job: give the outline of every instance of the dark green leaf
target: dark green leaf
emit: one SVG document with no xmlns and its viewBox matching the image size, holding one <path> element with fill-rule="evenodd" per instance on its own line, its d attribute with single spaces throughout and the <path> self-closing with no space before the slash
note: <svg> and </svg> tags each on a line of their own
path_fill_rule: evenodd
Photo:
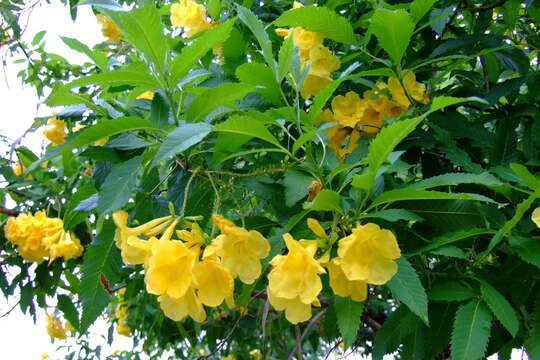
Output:
<svg viewBox="0 0 540 360">
<path fill-rule="evenodd" d="M 161 145 L 154 159 L 154 163 L 167 159 L 195 145 L 204 139 L 210 132 L 212 128 L 208 123 L 187 123 L 180 126 L 167 135 L 167 136 Z"/>
<path fill-rule="evenodd" d="M 461 306 L 457 312 L 455 318 L 451 340 L 451 347 L 452 359 L 459 360 L 476 360 L 484 358 L 490 334 L 491 326 L 491 315 L 489 310 L 481 300 L 474 300 L 469 303 Z"/>
<path fill-rule="evenodd" d="M 481 281 L 480 286 L 482 297 L 492 311 L 495 316 L 510 333 L 514 337 L 515 337 L 519 328 L 519 320 L 515 311 L 512 306 L 500 292 L 486 282 Z"/>
<path fill-rule="evenodd" d="M 349 296 L 344 298 L 336 295 L 334 298 L 334 307 L 337 317 L 337 324 L 344 342 L 345 348 L 347 348 L 354 344 L 362 321 L 361 317 L 365 303 L 353 301 Z"/>
<path fill-rule="evenodd" d="M 429 293 L 429 300 L 434 301 L 443 301 L 447 302 L 452 301 L 460 301 L 467 300 L 475 296 L 474 290 L 469 287 L 465 286 L 458 282 L 454 281 L 449 281 L 447 282 L 440 282 L 435 285 Z"/>
<path fill-rule="evenodd" d="M 131 197 L 136 184 L 137 178 L 139 173 L 142 160 L 142 156 L 138 156 L 118 165 L 114 165 L 110 173 L 107 177 L 99 192 L 97 209 L 98 213 L 102 214 L 111 212 L 120 208 L 128 202 Z"/>
</svg>

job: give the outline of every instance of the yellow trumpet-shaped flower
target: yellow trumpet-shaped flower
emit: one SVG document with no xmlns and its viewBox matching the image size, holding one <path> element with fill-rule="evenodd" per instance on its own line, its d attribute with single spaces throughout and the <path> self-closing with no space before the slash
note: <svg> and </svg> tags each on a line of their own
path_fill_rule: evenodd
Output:
<svg viewBox="0 0 540 360">
<path fill-rule="evenodd" d="M 66 134 L 65 129 L 65 125 L 64 121 L 59 119 L 55 117 L 53 117 L 48 120 L 47 125 L 48 125 L 43 131 L 44 136 L 54 144 L 57 145 L 64 143 Z"/>
<path fill-rule="evenodd" d="M 182 27 L 187 29 L 187 36 L 191 37 L 199 32 L 210 28 L 212 26 L 206 17 L 206 10 L 204 6 L 193 0 L 180 0 L 179 3 L 173 4 L 170 9 L 171 13 L 170 19 L 172 24 L 178 27 Z"/>
<path fill-rule="evenodd" d="M 426 87 L 424 84 L 417 82 L 415 74 L 409 70 L 404 70 L 402 76 L 403 85 L 396 77 L 390 77 L 388 81 L 388 87 L 390 90 L 392 95 L 392 99 L 405 109 L 405 110 L 409 108 L 411 104 L 409 97 L 418 102 L 426 104 L 430 101 L 426 93 Z"/>
<path fill-rule="evenodd" d="M 55 316 L 47 314 L 46 319 L 46 327 L 48 335 L 55 338 L 60 339 L 65 339 L 66 337 L 66 331 L 63 325 L 61 320 Z"/>
<path fill-rule="evenodd" d="M 331 51 L 325 46 L 319 45 L 320 46 L 312 47 L 309 51 L 309 58 L 308 62 L 310 65 L 309 73 L 317 76 L 324 77 L 328 77 L 330 73 L 340 68 L 340 62 L 337 57 L 333 55 Z"/>
<path fill-rule="evenodd" d="M 268 254 L 270 250 L 270 246 L 267 240 L 257 231 L 253 230 L 249 231 L 244 228 L 238 227 L 231 222 L 218 215 L 213 215 L 213 221 L 222 233 L 214 239 L 213 243 L 216 248 L 216 253 L 221 259 L 224 266 L 229 269 L 234 277 L 239 277 L 241 281 L 247 284 L 251 284 L 260 276 L 262 268 L 259 260 L 265 258 Z"/>
<path fill-rule="evenodd" d="M 162 295 L 158 297 L 158 301 L 162 310 L 166 316 L 175 321 L 180 321 L 189 316 L 195 321 L 201 323 L 206 319 L 206 313 L 202 304 L 198 298 L 193 288 L 189 287 L 183 296 L 178 298 L 174 298 L 167 295 Z"/>
<path fill-rule="evenodd" d="M 230 270 L 223 266 L 217 256 L 211 253 L 207 255 L 205 250 L 205 255 L 202 260 L 195 265 L 193 272 L 199 299 L 202 304 L 214 307 L 221 305 L 226 298 L 232 297 L 234 289 L 234 281 Z"/>
<path fill-rule="evenodd" d="M 340 240 L 338 246 L 338 256 L 344 275 L 350 280 L 360 280 L 370 284 L 381 285 L 390 280 L 395 274 L 397 270 L 397 265 L 394 260 L 400 257 L 401 253 L 395 237 L 391 231 L 382 229 L 377 225 L 372 223 L 364 225 L 358 225 L 353 229 L 352 234 Z"/>
<path fill-rule="evenodd" d="M 349 280 L 346 276 L 341 267 L 339 260 L 335 258 L 326 265 L 329 273 L 330 285 L 335 294 L 344 297 L 351 297 L 355 301 L 364 301 L 367 297 L 367 284 L 365 281 L 357 280 Z"/>
<path fill-rule="evenodd" d="M 55 259 L 61 257 L 66 261 L 71 259 L 76 258 L 82 255 L 84 249 L 79 240 L 74 233 L 65 231 L 64 232 L 62 228 L 61 232 L 45 238 L 46 245 L 49 251 L 50 261 L 51 262 Z"/>
<path fill-rule="evenodd" d="M 334 114 L 335 119 L 340 125 L 348 127 L 355 128 L 357 123 L 359 122 L 363 115 L 366 107 L 364 103 L 358 94 L 352 91 L 350 91 L 345 94 L 345 96 L 339 95 L 333 98 L 332 103 L 332 110 Z"/>
<path fill-rule="evenodd" d="M 103 15 L 96 15 L 97 20 L 102 27 L 101 29 L 102 35 L 108 39 L 113 42 L 119 42 L 121 38 L 121 30 L 114 21 L 107 17 Z"/>
<path fill-rule="evenodd" d="M 533 212 L 531 218 L 534 223 L 540 228 L 540 207 L 537 207 Z"/>
<path fill-rule="evenodd" d="M 288 250 L 288 255 L 278 255 L 272 259 L 270 263 L 273 268 L 268 276 L 268 298 L 272 306 L 278 311 L 285 310 L 285 317 L 293 324 L 308 320 L 311 316 L 311 304 L 317 301 L 317 297 L 322 289 L 322 284 L 319 274 L 326 272 L 314 258 L 317 249 L 317 245 L 316 241 L 297 241 L 289 234 L 285 234 L 283 237 Z"/>
</svg>

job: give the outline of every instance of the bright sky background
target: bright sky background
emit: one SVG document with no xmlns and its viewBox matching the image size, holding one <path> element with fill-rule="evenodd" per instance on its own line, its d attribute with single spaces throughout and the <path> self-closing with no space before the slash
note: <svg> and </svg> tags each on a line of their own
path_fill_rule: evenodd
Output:
<svg viewBox="0 0 540 360">
<path fill-rule="evenodd" d="M 74 24 L 71 20 L 69 10 L 57 0 L 50 4 L 43 3 L 32 12 L 23 40 L 30 42 L 36 33 L 42 30 L 48 31 L 45 36 L 46 50 L 61 55 L 73 63 L 81 64 L 87 60 L 85 56 L 72 50 L 61 41 L 60 36 L 74 37 L 90 47 L 103 40 L 100 29 L 90 8 L 85 6 L 79 8 L 77 20 Z M 16 58 L 8 59 L 7 67 L 3 68 L 0 77 L 0 133 L 13 140 L 21 136 L 30 126 L 35 116 L 45 116 L 51 113 L 50 109 L 41 104 L 33 88 L 22 86 L 16 75 L 21 67 L 11 62 Z M 0 319 L 0 359 L 32 360 L 41 358 L 41 352 L 47 352 L 51 359 L 63 358 L 60 352 L 54 357 L 58 342 L 53 344 L 45 329 L 45 314 L 39 309 L 36 325 L 29 315 L 23 315 L 17 306 L 9 315 Z M 88 332 L 94 334 L 91 339 L 93 345 L 100 343 L 105 347 L 102 358 L 117 349 L 131 349 L 131 342 L 128 338 L 116 335 L 112 346 L 108 347 L 101 336 L 106 336 L 108 325 L 105 320 L 100 319 Z M 43 144 L 43 138 L 40 130 L 29 134 L 21 142 L 38 154 Z M 16 302 L 15 297 L 8 303 L 0 294 L 0 316 L 8 311 Z M 515 350 L 511 359 L 521 359 L 521 351 Z"/>
</svg>

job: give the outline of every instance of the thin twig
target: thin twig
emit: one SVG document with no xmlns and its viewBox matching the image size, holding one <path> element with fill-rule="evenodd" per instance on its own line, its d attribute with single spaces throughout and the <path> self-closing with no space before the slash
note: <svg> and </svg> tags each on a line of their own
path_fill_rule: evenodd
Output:
<svg viewBox="0 0 540 360">
<path fill-rule="evenodd" d="M 21 213 L 19 211 L 11 209 L 8 209 L 4 207 L 0 207 L 0 213 L 3 214 L 10 216 L 17 216 Z"/>
</svg>

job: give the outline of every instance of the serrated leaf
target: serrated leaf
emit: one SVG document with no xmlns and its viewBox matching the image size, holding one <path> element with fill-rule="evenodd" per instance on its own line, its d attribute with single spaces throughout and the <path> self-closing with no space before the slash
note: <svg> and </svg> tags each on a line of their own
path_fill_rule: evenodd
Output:
<svg viewBox="0 0 540 360">
<path fill-rule="evenodd" d="M 437 249 L 430 252 L 432 254 L 444 256 L 448 257 L 452 257 L 461 259 L 465 259 L 466 257 L 465 253 L 459 248 L 455 246 L 449 245 L 450 246 L 445 246 Z"/>
<path fill-rule="evenodd" d="M 452 186 L 462 184 L 476 184 L 488 186 L 497 186 L 502 184 L 502 182 L 494 176 L 486 172 L 478 174 L 460 173 L 450 173 L 436 176 L 416 182 L 411 185 L 412 188 L 420 188 L 425 189 L 442 186 Z"/>
<path fill-rule="evenodd" d="M 108 60 L 106 56 L 96 51 L 91 50 L 89 47 L 78 40 L 74 38 L 64 37 L 60 37 L 65 44 L 72 49 L 79 52 L 85 54 L 89 58 L 104 72 L 107 68 Z"/>
<path fill-rule="evenodd" d="M 536 359 L 540 358 L 540 341 L 538 341 L 540 338 L 540 296 L 537 296 L 534 306 L 531 318 L 531 325 L 529 335 L 525 341 L 525 345 L 528 353 L 532 359 Z"/>
<path fill-rule="evenodd" d="M 103 88 L 109 86 L 123 86 L 125 85 L 139 87 L 146 89 L 154 89 L 159 87 L 159 84 L 153 76 L 148 71 L 148 66 L 142 62 L 139 61 L 122 67 L 117 69 L 101 73 L 91 75 L 77 79 L 65 85 L 66 90 L 67 89 L 84 86 L 91 84 L 98 85 Z"/>
<path fill-rule="evenodd" d="M 462 301 L 467 300 L 475 296 L 474 290 L 469 287 L 467 287 L 458 282 L 454 281 L 446 281 L 444 282 L 440 282 L 434 285 L 430 292 L 428 296 L 430 301 L 443 301 L 447 302 L 456 301 Z"/>
<path fill-rule="evenodd" d="M 384 220 L 394 222 L 403 220 L 404 221 L 423 221 L 424 219 L 418 215 L 413 212 L 403 209 L 386 209 L 381 211 L 361 216 L 361 218 L 380 218 Z"/>
<path fill-rule="evenodd" d="M 404 318 L 406 318 L 410 313 L 405 306 L 401 305 L 392 313 L 388 316 L 382 325 L 382 327 L 376 332 L 373 344 L 373 349 L 372 356 L 374 360 L 382 360 L 385 354 L 389 354 L 397 350 L 401 342 L 402 334 L 401 324 L 405 323 Z"/>
<path fill-rule="evenodd" d="M 293 36 L 287 36 L 283 42 L 280 48 L 278 56 L 278 76 L 277 81 L 280 83 L 289 71 L 291 66 L 292 58 L 294 54 L 295 49 L 293 40 Z"/>
<path fill-rule="evenodd" d="M 309 185 L 313 182 L 314 178 L 310 175 L 297 171 L 292 170 L 285 173 L 283 184 L 285 187 L 285 194 L 286 204 L 289 208 L 293 206 L 299 201 L 306 197 L 309 191 Z"/>
<path fill-rule="evenodd" d="M 353 301 L 350 297 L 341 297 L 336 295 L 334 298 L 334 308 L 337 318 L 337 323 L 339 330 L 344 342 L 345 348 L 347 348 L 354 344 L 362 321 L 361 317 L 365 303 Z"/>
<path fill-rule="evenodd" d="M 105 180 L 99 192 L 97 210 L 99 214 L 109 213 L 120 208 L 128 202 L 135 187 L 141 164 L 143 157 L 139 156 L 117 165 L 114 165 L 110 173 Z"/>
<path fill-rule="evenodd" d="M 516 251 L 523 261 L 540 268 L 540 243 L 536 240 L 530 237 L 512 236 L 509 239 L 509 244 L 512 250 Z"/>
<path fill-rule="evenodd" d="M 346 18 L 325 7 L 304 6 L 297 8 L 288 10 L 282 14 L 279 18 L 274 21 L 274 25 L 278 26 L 301 27 L 308 30 L 322 33 L 325 38 L 348 44 L 353 44 L 357 42 L 352 26 Z"/>
<path fill-rule="evenodd" d="M 243 83 L 255 86 L 253 90 L 260 94 L 265 100 L 275 105 L 280 105 L 282 101 L 281 98 L 279 86 L 271 69 L 263 63 L 251 62 L 249 63 L 245 63 L 237 67 L 235 73 L 236 77 Z"/>
<path fill-rule="evenodd" d="M 261 48 L 263 56 L 268 66 L 276 72 L 276 65 L 273 54 L 272 49 L 272 44 L 263 24 L 252 11 L 240 5 L 237 5 L 238 18 L 248 27 L 255 36 Z"/>
<path fill-rule="evenodd" d="M 467 102 L 472 102 L 470 101 L 485 103 L 485 100 L 477 97 L 472 97 L 464 98 L 445 96 L 438 96 L 433 99 L 431 105 L 429 112 L 430 113 L 440 110 L 442 110 L 447 107 Z"/>
<path fill-rule="evenodd" d="M 429 323 L 428 316 L 427 297 L 423 286 L 416 272 L 410 263 L 403 257 L 396 260 L 398 267 L 398 271 L 387 284 L 394 297 L 405 304 L 409 309 L 427 324 Z"/>
<path fill-rule="evenodd" d="M 64 315 L 65 319 L 69 321 L 73 326 L 76 330 L 79 326 L 79 322 L 78 313 L 76 308 L 70 296 L 63 294 L 57 296 L 57 307 L 61 310 Z"/>
<path fill-rule="evenodd" d="M 278 141 L 268 130 L 263 123 L 258 120 L 245 116 L 233 116 L 224 122 L 214 126 L 212 131 L 217 132 L 233 133 L 255 137 L 266 141 L 275 145 L 280 146 Z"/>
<path fill-rule="evenodd" d="M 410 14 L 404 10 L 389 10 L 380 8 L 375 10 L 371 20 L 371 31 L 376 36 L 381 47 L 389 54 L 391 58 L 396 64 L 400 64 L 403 56 L 408 46 L 414 30 L 414 23 Z"/>
<path fill-rule="evenodd" d="M 170 106 L 161 94 L 155 93 L 152 100 L 151 104 L 150 113 L 150 120 L 155 124 L 161 128 L 163 128 L 168 125 L 169 121 L 170 114 Z"/>
<path fill-rule="evenodd" d="M 312 211 L 334 211 L 342 214 L 341 204 L 340 206 L 341 196 L 337 192 L 327 189 L 320 191 L 314 199 L 310 204 L 306 205 L 306 208 Z"/>
<path fill-rule="evenodd" d="M 491 326 L 491 313 L 485 304 L 480 300 L 474 300 L 469 303 L 461 306 L 457 312 L 454 323 L 451 340 L 451 349 L 452 359 L 459 360 L 476 360 L 484 358 L 490 334 Z"/>
<path fill-rule="evenodd" d="M 167 159 L 195 145 L 204 139 L 210 132 L 212 128 L 208 123 L 188 123 L 187 124 L 183 124 L 168 134 L 164 141 L 160 146 L 158 151 L 154 159 L 154 164 Z"/>
<path fill-rule="evenodd" d="M 202 121 L 205 115 L 206 115 L 219 106 L 231 106 L 235 108 L 234 101 L 243 98 L 246 94 L 255 90 L 255 86 L 241 83 L 224 83 L 213 88 L 210 88 L 204 91 L 195 98 L 189 107 L 186 114 L 188 119 L 195 121 Z"/>
<path fill-rule="evenodd" d="M 119 272 L 121 268 L 121 260 L 119 252 L 114 243 L 114 235 L 115 227 L 113 222 L 110 220 L 105 222 L 100 233 L 97 236 L 95 240 L 87 249 L 84 255 L 82 269 L 82 275 L 79 292 L 82 303 L 82 315 L 79 329 L 80 333 L 85 333 L 89 326 L 93 323 L 106 307 L 109 301 L 109 296 L 103 287 L 101 280 L 101 275 L 105 276 L 111 285 L 115 284 L 119 278 Z"/>
<path fill-rule="evenodd" d="M 481 228 L 473 228 L 471 229 L 460 230 L 441 235 L 433 239 L 431 243 L 425 246 L 420 249 L 408 254 L 410 256 L 416 255 L 425 252 L 432 251 L 439 248 L 453 243 L 458 242 L 471 237 L 476 237 L 476 236 L 493 234 L 496 232 L 493 230 Z"/>
<path fill-rule="evenodd" d="M 435 4 L 436 0 L 414 0 L 410 5 L 410 9 L 412 17 L 416 23 L 420 21 L 429 11 L 432 7 Z"/>
<path fill-rule="evenodd" d="M 67 204 L 63 219 L 64 223 L 64 228 L 68 230 L 72 229 L 78 224 L 86 219 L 87 215 L 86 210 L 80 210 L 79 205 L 85 200 L 96 193 L 96 190 L 93 184 L 88 183 L 86 184 L 81 184 L 78 188 L 76 192 L 72 195 Z"/>
<path fill-rule="evenodd" d="M 487 282 L 481 281 L 480 286 L 482 297 L 492 311 L 495 316 L 510 333 L 514 337 L 515 337 L 519 328 L 519 321 L 516 313 L 512 306 L 505 298 L 502 294 L 489 284 Z"/>
<path fill-rule="evenodd" d="M 540 179 L 539 179 L 530 172 L 529 171 L 524 165 L 516 163 L 512 163 L 511 165 L 510 163 L 510 168 L 524 181 L 531 190 L 536 191 L 540 196 Z"/>
</svg>

